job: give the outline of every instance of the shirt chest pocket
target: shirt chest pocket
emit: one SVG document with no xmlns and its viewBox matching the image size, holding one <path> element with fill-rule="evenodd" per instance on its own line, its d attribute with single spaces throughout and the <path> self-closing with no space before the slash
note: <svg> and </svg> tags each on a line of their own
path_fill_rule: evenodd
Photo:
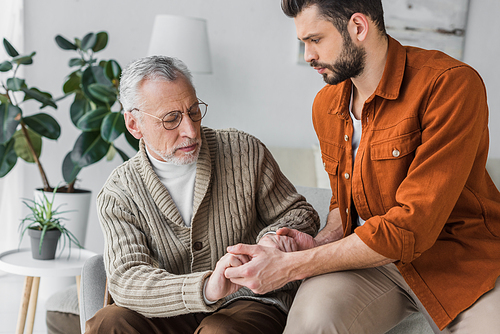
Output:
<svg viewBox="0 0 500 334">
<path fill-rule="evenodd" d="M 373 161 L 392 160 L 402 159 L 408 155 L 414 152 L 421 143 L 421 132 L 419 130 L 394 138 L 384 140 L 376 143 L 372 143 L 371 148 L 371 158 Z"/>
<path fill-rule="evenodd" d="M 332 197 L 330 201 L 330 205 L 334 205 L 337 203 L 338 195 L 338 175 L 337 177 L 339 166 L 339 161 L 325 154 L 322 154 L 323 166 L 328 175 L 330 183 L 330 187 L 332 191 Z"/>
<path fill-rule="evenodd" d="M 415 155 L 415 151 L 421 143 L 421 133 L 419 129 L 410 133 L 396 137 L 382 140 L 371 144 L 370 151 L 370 159 L 378 186 L 384 208 L 387 210 L 396 205 L 395 194 L 401 183 L 408 174 L 409 169 Z"/>
</svg>

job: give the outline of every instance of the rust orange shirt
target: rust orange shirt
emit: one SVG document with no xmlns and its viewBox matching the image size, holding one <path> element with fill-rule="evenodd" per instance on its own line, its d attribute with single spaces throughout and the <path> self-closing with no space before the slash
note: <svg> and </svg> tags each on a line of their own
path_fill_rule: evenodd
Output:
<svg viewBox="0 0 500 334">
<path fill-rule="evenodd" d="M 480 296 L 494 287 L 495 281 L 500 274 L 500 194 L 485 169 L 489 146 L 487 98 L 484 84 L 476 71 L 467 65 L 440 52 L 402 46 L 395 40 L 389 37 L 388 57 L 383 76 L 374 94 L 365 102 L 362 112 L 362 136 L 356 158 L 353 163 L 351 141 L 353 129 L 349 109 L 352 82 L 348 80 L 335 86 L 327 85 L 318 94 L 313 105 L 313 123 L 319 139 L 325 168 L 329 175 L 332 190 L 331 209 L 339 207 L 344 227 L 344 236 L 352 233 L 351 215 L 354 205 L 360 217 L 367 221 L 364 225 L 355 229 L 355 233 L 372 249 L 388 258 L 397 259 L 396 265 L 405 279 L 438 325 L 442 329 L 461 312 L 473 304 Z"/>
</svg>

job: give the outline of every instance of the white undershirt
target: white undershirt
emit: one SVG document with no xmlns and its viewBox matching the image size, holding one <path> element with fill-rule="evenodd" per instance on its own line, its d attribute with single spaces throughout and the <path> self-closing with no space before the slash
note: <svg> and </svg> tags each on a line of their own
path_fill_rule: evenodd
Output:
<svg viewBox="0 0 500 334">
<path fill-rule="evenodd" d="M 353 96 L 354 87 L 352 87 L 350 100 L 349 107 L 350 116 L 352 120 L 353 124 L 352 144 L 353 158 L 353 165 L 355 160 L 356 156 L 360 143 L 362 132 L 362 122 L 356 118 L 352 112 Z M 365 221 L 366 220 L 364 220 L 358 216 L 358 223 L 357 221 L 358 226 L 364 225 Z"/>
<path fill-rule="evenodd" d="M 196 173 L 196 162 L 186 165 L 176 165 L 158 160 L 152 156 L 146 146 L 146 151 L 154 171 L 158 176 L 160 180 L 166 187 L 187 227 L 190 227 L 193 213 L 193 209 L 194 189 Z"/>
</svg>

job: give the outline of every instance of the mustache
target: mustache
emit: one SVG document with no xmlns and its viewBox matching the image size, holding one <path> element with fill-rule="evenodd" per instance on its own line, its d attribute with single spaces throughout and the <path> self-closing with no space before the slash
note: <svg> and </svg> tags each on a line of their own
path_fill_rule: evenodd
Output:
<svg viewBox="0 0 500 334">
<path fill-rule="evenodd" d="M 310 66 L 312 67 L 316 67 L 329 68 L 329 65 L 327 64 L 322 63 L 315 61 L 317 60 L 313 60 L 310 62 Z"/>
<path fill-rule="evenodd" d="M 196 144 L 201 145 L 201 139 L 196 139 L 192 138 L 194 139 L 189 139 L 185 142 L 176 147 L 175 150 L 176 150 L 191 146 Z"/>
<path fill-rule="evenodd" d="M 316 60 L 312 60 L 310 63 L 310 66 L 313 67 L 320 68 L 324 68 L 328 69 L 333 72 L 336 73 L 338 72 L 331 64 L 318 62 Z"/>
</svg>

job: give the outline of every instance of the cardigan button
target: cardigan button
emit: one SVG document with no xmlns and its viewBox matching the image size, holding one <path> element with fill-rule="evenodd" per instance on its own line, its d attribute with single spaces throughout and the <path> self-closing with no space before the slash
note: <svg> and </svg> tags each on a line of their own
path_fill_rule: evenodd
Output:
<svg viewBox="0 0 500 334">
<path fill-rule="evenodd" d="M 350 174 L 349 173 L 345 173 L 344 176 L 347 181 L 350 177 Z"/>
<path fill-rule="evenodd" d="M 346 135 L 345 134 L 344 139 L 346 142 L 349 141 L 349 137 L 350 136 Z"/>
<path fill-rule="evenodd" d="M 200 251 L 203 247 L 203 246 L 202 242 L 195 242 L 193 245 L 193 249 L 196 251 Z"/>
<path fill-rule="evenodd" d="M 400 151 L 396 149 L 394 149 L 392 153 L 393 157 L 397 157 L 396 158 L 400 156 Z"/>
</svg>

